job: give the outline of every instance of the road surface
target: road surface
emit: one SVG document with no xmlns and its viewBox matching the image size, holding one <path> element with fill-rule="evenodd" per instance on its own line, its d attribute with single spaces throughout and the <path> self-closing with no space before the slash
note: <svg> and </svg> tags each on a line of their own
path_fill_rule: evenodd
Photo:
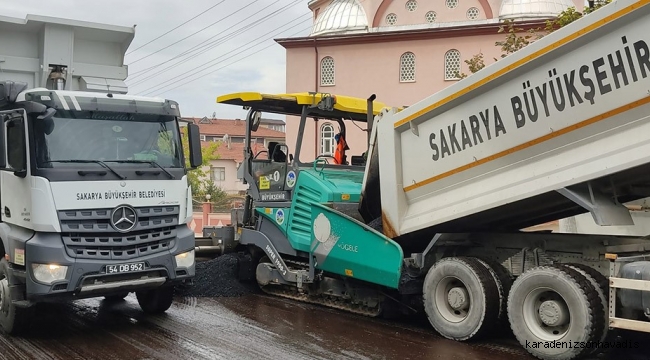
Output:
<svg viewBox="0 0 650 360">
<path fill-rule="evenodd" d="M 48 305 L 41 308 L 30 333 L 24 338 L 0 337 L 0 359 L 211 359 L 297 359 L 431 359 L 504 360 L 525 358 L 525 352 L 512 346 L 493 343 L 470 346 L 442 339 L 424 327 L 371 319 L 314 306 L 257 294 L 226 298 L 179 298 L 165 315 L 147 316 L 141 314 L 133 293 L 122 302 L 112 303 L 94 299 L 79 301 L 69 305 Z"/>
<path fill-rule="evenodd" d="M 0 359 L 194 359 L 281 359 L 285 360 L 326 359 L 424 359 L 487 360 L 533 359 L 513 339 L 467 344 L 442 339 L 424 324 L 410 324 L 367 318 L 334 310 L 256 294 L 226 298 L 179 297 L 168 313 L 158 316 L 145 316 L 139 309 L 135 298 L 132 294 L 123 301 L 110 303 L 97 299 L 79 301 L 68 305 L 48 305 L 41 308 L 30 333 L 26 338 L 12 338 L 0 335 Z"/>
</svg>

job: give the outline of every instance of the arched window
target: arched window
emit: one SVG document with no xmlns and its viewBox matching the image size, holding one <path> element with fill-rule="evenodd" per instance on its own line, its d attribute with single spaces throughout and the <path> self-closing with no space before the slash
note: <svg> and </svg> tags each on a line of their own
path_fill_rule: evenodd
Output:
<svg viewBox="0 0 650 360">
<path fill-rule="evenodd" d="M 400 58 L 400 82 L 415 82 L 415 74 L 416 68 L 415 55 L 411 52 L 407 52 L 402 54 Z"/>
<path fill-rule="evenodd" d="M 320 131 L 321 146 L 320 153 L 322 155 L 333 155 L 335 148 L 335 140 L 334 138 L 335 134 L 333 125 L 330 123 L 325 123 L 321 126 Z"/>
<path fill-rule="evenodd" d="M 334 58 L 327 56 L 322 59 L 320 64 L 321 76 L 321 86 L 331 86 L 335 84 L 335 67 Z"/>
<path fill-rule="evenodd" d="M 445 53 L 445 80 L 455 80 L 459 79 L 461 68 L 461 59 L 460 52 L 455 49 L 451 49 Z"/>
</svg>

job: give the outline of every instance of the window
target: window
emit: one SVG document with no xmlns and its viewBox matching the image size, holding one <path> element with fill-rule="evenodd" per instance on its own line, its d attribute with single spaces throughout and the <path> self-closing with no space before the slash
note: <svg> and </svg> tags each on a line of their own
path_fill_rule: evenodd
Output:
<svg viewBox="0 0 650 360">
<path fill-rule="evenodd" d="M 438 14 L 434 11 L 430 11 L 425 14 L 426 21 L 429 23 L 434 23 L 436 19 L 437 15 Z"/>
<path fill-rule="evenodd" d="M 446 6 L 451 9 L 456 8 L 458 5 L 459 0 L 446 0 Z"/>
<path fill-rule="evenodd" d="M 206 141 L 206 135 L 200 135 L 200 140 L 202 141 Z"/>
<path fill-rule="evenodd" d="M 334 133 L 334 129 L 333 125 L 329 123 L 326 123 L 321 126 L 321 148 L 320 155 L 334 155 L 335 144 Z"/>
<path fill-rule="evenodd" d="M 212 174 L 212 181 L 225 181 L 225 168 L 223 167 L 214 167 L 213 166 L 211 176 Z"/>
<path fill-rule="evenodd" d="M 393 13 L 391 13 L 386 16 L 386 23 L 389 25 L 395 25 L 397 21 L 397 15 Z"/>
<path fill-rule="evenodd" d="M 479 9 L 475 7 L 473 7 L 467 10 L 467 18 L 471 20 L 474 20 L 478 18 L 480 13 Z"/>
<path fill-rule="evenodd" d="M 402 54 L 400 60 L 400 82 L 415 82 L 415 66 L 416 68 L 415 59 L 415 55 L 411 52 L 407 52 Z"/>
<path fill-rule="evenodd" d="M 454 49 L 450 49 L 445 55 L 445 80 L 455 80 L 459 79 L 460 72 L 461 68 L 461 60 L 459 51 Z"/>
<path fill-rule="evenodd" d="M 406 2 L 405 6 L 408 11 L 411 12 L 415 11 L 417 8 L 417 2 L 414 0 L 410 0 Z"/>
<path fill-rule="evenodd" d="M 321 59 L 321 86 L 331 86 L 335 84 L 335 68 L 334 59 L 328 56 Z"/>
</svg>

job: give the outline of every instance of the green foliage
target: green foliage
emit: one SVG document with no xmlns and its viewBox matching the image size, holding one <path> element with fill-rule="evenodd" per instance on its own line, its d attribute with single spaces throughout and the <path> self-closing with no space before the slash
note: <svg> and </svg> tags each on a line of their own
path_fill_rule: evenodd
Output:
<svg viewBox="0 0 650 360">
<path fill-rule="evenodd" d="M 526 35 L 519 35 L 526 30 L 522 28 L 516 28 L 513 21 L 508 19 L 504 21 L 504 24 L 500 26 L 498 32 L 500 33 L 507 32 L 505 40 L 495 42 L 495 45 L 501 47 L 502 52 L 501 59 L 523 48 L 531 43 L 532 34 L 535 29 L 528 30 Z"/>
<path fill-rule="evenodd" d="M 463 61 L 468 64 L 469 69 L 471 73 L 474 73 L 480 70 L 485 67 L 485 65 L 483 57 L 483 53 L 481 51 L 481 53 L 474 55 L 471 59 Z M 463 73 L 458 73 L 457 71 L 456 76 L 460 78 L 464 78 L 468 76 L 467 74 Z"/>
<path fill-rule="evenodd" d="M 213 205 L 213 207 L 222 207 L 227 205 L 229 201 L 227 193 L 212 180 L 208 178 L 201 183 L 201 188 L 199 189 L 200 195 L 205 202 L 206 195 L 210 195 L 210 201 Z"/>
<path fill-rule="evenodd" d="M 566 10 L 562 12 L 554 19 L 546 21 L 545 32 L 546 30 L 547 34 L 552 32 L 577 20 L 583 16 L 579 11 L 578 13 L 574 7 L 571 7 Z"/>
<path fill-rule="evenodd" d="M 206 193 L 206 189 L 210 189 L 214 184 L 209 175 L 210 161 L 219 159 L 218 149 L 221 143 L 219 142 L 211 142 L 206 146 L 202 146 L 202 166 L 188 171 L 188 182 L 192 189 L 193 196 L 204 196 Z M 190 168 L 189 157 L 189 140 L 186 132 L 186 128 L 183 128 L 181 136 L 183 151 L 187 169 Z"/>
</svg>

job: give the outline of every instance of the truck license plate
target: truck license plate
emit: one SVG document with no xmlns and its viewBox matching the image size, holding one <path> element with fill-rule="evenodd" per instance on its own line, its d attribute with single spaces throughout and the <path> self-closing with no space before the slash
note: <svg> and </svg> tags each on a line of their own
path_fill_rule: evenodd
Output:
<svg viewBox="0 0 650 360">
<path fill-rule="evenodd" d="M 145 265 L 144 262 L 140 262 L 136 263 L 126 264 L 111 265 L 107 265 L 106 268 L 106 274 L 124 273 L 141 271 L 145 269 Z"/>
</svg>

